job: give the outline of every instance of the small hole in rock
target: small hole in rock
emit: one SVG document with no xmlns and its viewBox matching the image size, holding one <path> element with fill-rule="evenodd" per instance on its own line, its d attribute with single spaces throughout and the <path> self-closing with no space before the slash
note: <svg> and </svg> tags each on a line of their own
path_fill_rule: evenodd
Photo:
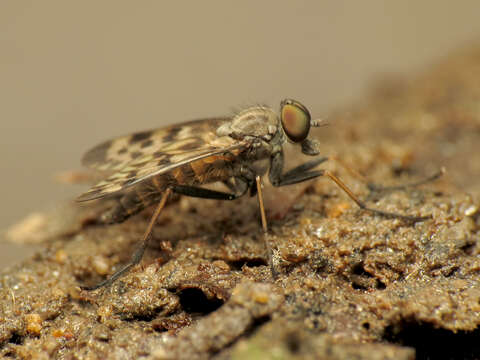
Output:
<svg viewBox="0 0 480 360">
<path fill-rule="evenodd" d="M 368 277 L 372 277 L 372 275 L 365 270 L 363 266 L 364 264 L 361 262 L 356 264 L 352 267 L 352 273 L 356 275 L 364 276 Z"/>
<path fill-rule="evenodd" d="M 270 315 L 266 315 L 255 319 L 254 320 L 251 326 L 245 331 L 243 335 L 244 337 L 248 337 L 252 336 L 253 333 L 264 324 L 271 320 L 271 316 Z"/>
<path fill-rule="evenodd" d="M 23 342 L 23 338 L 20 334 L 16 333 L 13 333 L 10 338 L 9 341 L 9 343 L 17 345 L 21 345 Z"/>
<path fill-rule="evenodd" d="M 352 282 L 352 288 L 355 290 L 368 290 L 368 287 L 363 285 L 363 284 L 356 282 Z"/>
<path fill-rule="evenodd" d="M 223 301 L 219 299 L 215 298 L 210 299 L 206 297 L 204 293 L 200 289 L 196 288 L 188 288 L 183 290 L 179 293 L 180 303 L 183 309 L 188 313 L 195 313 L 208 314 L 214 311 L 223 305 Z"/>
<path fill-rule="evenodd" d="M 286 343 L 288 348 L 292 354 L 293 354 L 297 353 L 300 349 L 301 342 L 297 335 L 298 334 L 292 333 L 288 335 L 287 336 Z"/>
<path fill-rule="evenodd" d="M 470 242 L 461 247 L 461 250 L 465 252 L 468 255 L 473 255 L 475 250 L 476 242 Z"/>
<path fill-rule="evenodd" d="M 254 259 L 237 260 L 228 262 L 232 269 L 237 270 L 242 270 L 243 266 L 246 266 L 251 268 L 256 267 L 262 266 L 266 266 L 267 264 L 265 260 L 260 258 L 252 258 Z"/>
<path fill-rule="evenodd" d="M 386 287 L 385 283 L 384 283 L 381 281 L 377 279 L 376 286 L 376 287 L 378 290 L 382 290 L 386 289 Z"/>
<path fill-rule="evenodd" d="M 438 329 L 427 323 L 407 322 L 400 322 L 386 327 L 383 338 L 388 341 L 394 343 L 415 348 L 416 354 L 416 359 L 421 360 L 433 359 L 440 360 L 455 360 L 457 359 L 468 360 L 480 359 L 480 342 L 478 341 L 480 334 L 480 330 L 476 330 L 471 332 L 462 331 L 454 332 L 444 329 Z"/>
</svg>

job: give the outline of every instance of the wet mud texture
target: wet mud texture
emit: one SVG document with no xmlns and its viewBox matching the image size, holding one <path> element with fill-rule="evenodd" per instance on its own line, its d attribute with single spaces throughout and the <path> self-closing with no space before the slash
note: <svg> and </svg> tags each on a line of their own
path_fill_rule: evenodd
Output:
<svg viewBox="0 0 480 360">
<path fill-rule="evenodd" d="M 370 192 L 363 181 L 332 161 L 324 166 L 339 176 L 368 204 L 381 209 L 414 215 L 432 215 L 432 220 L 411 224 L 398 219 L 386 219 L 361 210 L 327 178 L 284 189 L 264 188 L 268 196 L 270 234 L 263 236 L 255 197 L 229 202 L 182 198 L 169 204 L 154 230 L 153 240 L 142 263 L 110 287 L 91 292 L 80 291 L 78 284 L 95 284 L 128 260 L 146 227 L 149 215 L 148 211 L 120 225 L 100 226 L 94 221 L 109 204 L 99 202 L 80 207 L 72 203 L 32 215 L 7 233 L 11 241 L 44 243 L 45 249 L 30 259 L 1 273 L 0 353 L 4 358 L 57 359 L 209 359 L 480 359 L 480 80 L 480 48 L 455 54 L 410 79 L 384 79 L 361 103 L 340 110 L 329 119 L 330 126 L 318 129 L 314 136 L 321 141 L 326 155 L 334 154 L 376 184 L 393 185 L 420 180 L 445 166 L 448 172 L 436 182 L 403 190 Z M 269 265 L 266 241 L 272 246 L 275 279 Z"/>
</svg>

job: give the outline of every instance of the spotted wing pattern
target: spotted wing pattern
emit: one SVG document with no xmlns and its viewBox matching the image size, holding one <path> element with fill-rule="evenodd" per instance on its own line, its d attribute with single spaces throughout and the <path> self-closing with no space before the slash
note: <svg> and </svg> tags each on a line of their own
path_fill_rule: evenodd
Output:
<svg viewBox="0 0 480 360">
<path fill-rule="evenodd" d="M 92 200 L 114 194 L 155 175 L 163 174 L 181 165 L 217 154 L 236 152 L 246 147 L 246 143 L 225 136 L 220 138 L 216 134 L 216 129 L 230 118 L 224 118 L 198 120 L 159 129 L 137 133 L 117 138 L 103 143 L 86 153 L 82 161 L 84 165 L 99 171 L 111 174 L 107 178 L 95 185 L 87 192 L 81 195 L 77 200 L 82 201 Z"/>
<path fill-rule="evenodd" d="M 201 138 L 202 133 L 206 137 L 212 138 L 217 128 L 225 122 L 230 120 L 230 118 L 212 118 L 192 121 L 162 128 L 135 133 L 109 140 L 98 145 L 86 153 L 82 160 L 83 165 L 98 171 L 107 172 L 119 171 L 136 158 L 160 151 L 167 146 L 173 146 L 173 143 L 188 139 L 194 146 L 192 138 Z"/>
</svg>

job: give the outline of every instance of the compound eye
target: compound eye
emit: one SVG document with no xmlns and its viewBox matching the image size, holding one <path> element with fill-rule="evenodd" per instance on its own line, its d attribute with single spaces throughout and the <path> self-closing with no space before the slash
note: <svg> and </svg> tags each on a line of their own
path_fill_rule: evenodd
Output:
<svg viewBox="0 0 480 360">
<path fill-rule="evenodd" d="M 290 99 L 287 99 L 281 102 L 281 120 L 283 129 L 286 134 L 291 141 L 296 142 L 300 142 L 306 139 L 309 133 L 310 127 L 310 122 L 311 118 L 308 110 L 305 106 L 298 102 Z"/>
</svg>

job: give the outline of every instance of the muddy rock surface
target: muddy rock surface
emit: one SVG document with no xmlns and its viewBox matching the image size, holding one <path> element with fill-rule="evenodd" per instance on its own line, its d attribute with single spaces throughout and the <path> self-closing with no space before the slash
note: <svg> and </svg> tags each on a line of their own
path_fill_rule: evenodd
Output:
<svg viewBox="0 0 480 360">
<path fill-rule="evenodd" d="M 369 206 L 387 211 L 418 216 L 431 215 L 431 219 L 414 223 L 370 214 L 360 208 L 326 177 L 281 190 L 265 186 L 270 229 L 267 235 L 262 234 L 255 197 L 231 202 L 182 198 L 169 204 L 155 227 L 150 247 L 142 263 L 109 287 L 90 292 L 80 290 L 79 284 L 94 284 L 128 261 L 149 221 L 149 211 L 118 225 L 98 225 L 94 220 L 110 205 L 106 201 L 79 206 L 73 202 L 31 215 L 6 233 L 9 241 L 44 244 L 44 249 L 28 260 L 1 273 L 0 353 L 3 358 L 56 359 L 353 359 L 480 359 L 480 122 L 480 47 L 456 54 L 416 76 L 385 79 L 360 103 L 338 111 L 329 118 L 329 126 L 317 129 L 313 136 L 321 141 L 324 155 L 334 155 L 356 172 L 348 170 L 337 161 L 330 161 L 323 166 L 338 176 Z M 438 180 L 426 184 L 397 189 L 388 186 L 413 183 L 438 172 L 444 166 L 447 172 Z M 305 161 L 294 156 L 292 162 Z"/>
</svg>

